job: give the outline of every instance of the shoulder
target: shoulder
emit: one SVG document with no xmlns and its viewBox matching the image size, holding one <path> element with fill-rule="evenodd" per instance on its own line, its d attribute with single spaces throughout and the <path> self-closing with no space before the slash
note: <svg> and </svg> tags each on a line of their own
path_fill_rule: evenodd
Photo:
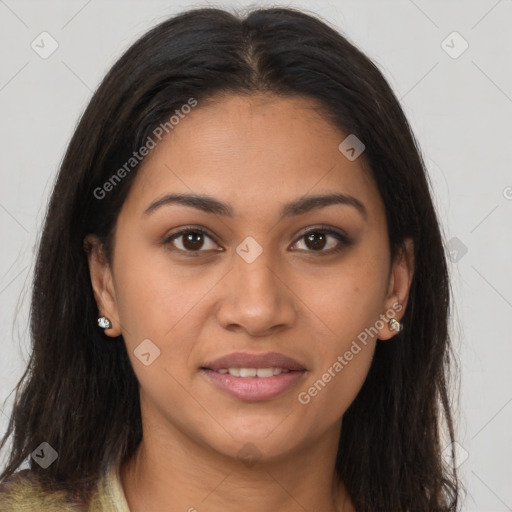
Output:
<svg viewBox="0 0 512 512">
<path fill-rule="evenodd" d="M 84 512 L 84 508 L 72 503 L 63 491 L 51 491 L 45 490 L 39 481 L 36 474 L 29 469 L 25 469 L 14 474 L 9 478 L 0 484 L 0 510 L 3 512 L 32 512 L 36 510 L 39 512 Z"/>
</svg>

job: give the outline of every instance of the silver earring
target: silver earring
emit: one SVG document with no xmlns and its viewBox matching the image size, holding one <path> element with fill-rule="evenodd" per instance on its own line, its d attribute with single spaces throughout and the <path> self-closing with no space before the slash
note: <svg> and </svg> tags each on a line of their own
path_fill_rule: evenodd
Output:
<svg viewBox="0 0 512 512">
<path fill-rule="evenodd" d="M 402 324 L 397 320 L 395 318 L 391 318 L 389 322 L 390 329 L 391 329 L 397 332 L 397 333 L 402 331 L 403 329 L 403 324 Z"/>
<path fill-rule="evenodd" d="M 100 316 L 102 317 L 98 317 L 98 325 L 102 328 L 106 330 L 112 328 L 112 325 L 109 319 L 104 316 Z"/>
</svg>

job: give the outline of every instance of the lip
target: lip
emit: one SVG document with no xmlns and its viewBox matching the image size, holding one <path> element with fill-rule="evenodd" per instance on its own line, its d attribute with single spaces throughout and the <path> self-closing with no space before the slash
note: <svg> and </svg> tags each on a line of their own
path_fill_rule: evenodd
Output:
<svg viewBox="0 0 512 512">
<path fill-rule="evenodd" d="M 291 388 L 305 376 L 307 370 L 291 370 L 276 376 L 265 378 L 261 378 L 257 377 L 251 378 L 236 377 L 229 374 L 221 374 L 211 369 L 201 368 L 200 372 L 206 376 L 210 382 L 229 395 L 244 401 L 257 402 L 271 399 L 280 395 Z"/>
<path fill-rule="evenodd" d="M 253 354 L 245 352 L 235 352 L 203 364 L 199 371 L 207 377 L 208 381 L 216 385 L 218 389 L 240 400 L 256 402 L 271 399 L 280 395 L 287 391 L 303 378 L 307 371 L 304 365 L 292 358 L 276 352 L 270 352 L 258 354 Z M 217 370 L 231 368 L 281 368 L 289 371 L 267 378 L 252 377 L 247 378 L 218 373 Z"/>
<path fill-rule="evenodd" d="M 292 371 L 305 371 L 306 369 L 301 363 L 283 354 L 275 352 L 270 352 L 259 354 L 252 354 L 244 352 L 234 352 L 202 365 L 201 369 L 216 370 L 234 368 L 268 368 L 270 367 L 286 369 Z M 272 379 L 273 377 L 268 378 Z"/>
</svg>

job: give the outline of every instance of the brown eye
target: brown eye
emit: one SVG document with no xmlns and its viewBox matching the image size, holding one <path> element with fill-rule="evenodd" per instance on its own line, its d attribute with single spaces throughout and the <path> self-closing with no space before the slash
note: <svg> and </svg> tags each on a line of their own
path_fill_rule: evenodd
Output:
<svg viewBox="0 0 512 512">
<path fill-rule="evenodd" d="M 343 233 L 334 230 L 330 228 L 324 228 L 320 227 L 309 231 L 302 235 L 298 242 L 294 243 L 296 247 L 303 239 L 305 248 L 298 247 L 299 250 L 304 250 L 307 252 L 315 252 L 325 254 L 329 254 L 341 251 L 346 246 L 351 245 L 351 240 Z"/>
<path fill-rule="evenodd" d="M 305 241 L 307 247 L 313 250 L 321 250 L 326 246 L 327 237 L 324 233 L 320 232 L 312 232 L 304 237 Z"/>
<path fill-rule="evenodd" d="M 204 231 L 195 227 L 194 229 L 190 229 L 184 230 L 173 235 L 165 240 L 165 243 L 171 243 L 177 250 L 185 252 L 202 252 L 206 250 L 215 250 L 217 246 L 211 237 Z"/>
<path fill-rule="evenodd" d="M 182 242 L 183 247 L 188 250 L 198 250 L 203 246 L 204 242 L 204 235 L 200 233 L 195 232 L 191 232 L 181 236 L 183 237 Z"/>
</svg>

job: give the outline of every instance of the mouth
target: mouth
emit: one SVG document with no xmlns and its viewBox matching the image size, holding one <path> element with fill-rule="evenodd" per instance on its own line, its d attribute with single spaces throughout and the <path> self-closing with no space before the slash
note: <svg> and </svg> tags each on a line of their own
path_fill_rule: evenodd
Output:
<svg viewBox="0 0 512 512">
<path fill-rule="evenodd" d="M 240 400 L 256 402 L 272 399 L 288 391 L 304 378 L 307 371 L 303 365 L 293 359 L 278 353 L 256 354 L 234 353 L 200 367 L 200 372 L 219 390 Z"/>
<path fill-rule="evenodd" d="M 221 368 L 217 370 L 212 369 L 203 367 L 202 370 L 207 370 L 215 372 L 224 375 L 228 374 L 234 377 L 238 377 L 247 379 L 250 378 L 270 378 L 279 375 L 283 373 L 287 373 L 291 371 L 298 371 L 296 370 L 288 370 L 290 369 L 272 367 L 266 368 Z"/>
</svg>

